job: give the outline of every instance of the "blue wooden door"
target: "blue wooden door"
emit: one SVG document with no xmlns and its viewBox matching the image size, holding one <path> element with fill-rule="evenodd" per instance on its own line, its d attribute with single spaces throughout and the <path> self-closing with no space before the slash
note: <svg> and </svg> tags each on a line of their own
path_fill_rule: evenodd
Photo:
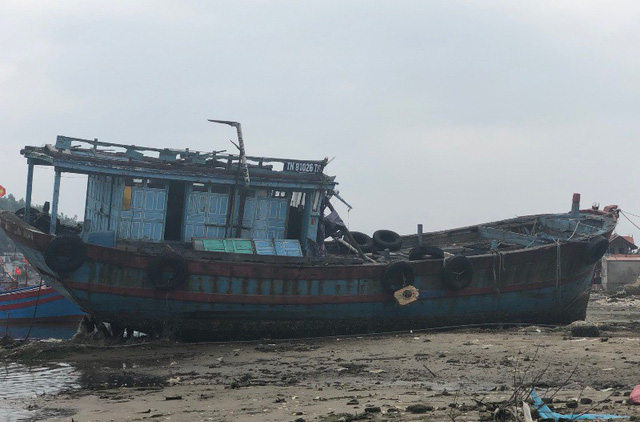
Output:
<svg viewBox="0 0 640 422">
<path fill-rule="evenodd" d="M 192 186 L 188 195 L 187 210 L 185 220 L 185 240 L 190 240 L 193 238 L 225 238 L 225 232 L 229 194 L 224 192 L 194 191 Z"/>
<path fill-rule="evenodd" d="M 112 184 L 112 178 L 109 176 L 99 176 L 89 175 L 87 183 L 87 190 L 85 216 L 85 220 L 90 221 L 89 232 L 109 230 L 111 218 Z"/>
<path fill-rule="evenodd" d="M 244 209 L 242 237 L 256 239 L 283 239 L 285 234 L 286 220 L 289 197 L 274 197 L 270 191 L 264 190 L 252 190 L 248 192 Z M 237 221 L 237 215 L 238 211 L 236 211 L 236 223 Z"/>
<path fill-rule="evenodd" d="M 163 237 L 163 232 L 166 206 L 167 194 L 166 188 L 153 188 L 147 187 L 145 182 L 145 186 L 135 186 L 131 187 L 131 207 L 127 210 L 123 209 L 120 214 L 120 229 L 118 234 L 118 238 L 138 240 L 160 241 Z"/>
</svg>

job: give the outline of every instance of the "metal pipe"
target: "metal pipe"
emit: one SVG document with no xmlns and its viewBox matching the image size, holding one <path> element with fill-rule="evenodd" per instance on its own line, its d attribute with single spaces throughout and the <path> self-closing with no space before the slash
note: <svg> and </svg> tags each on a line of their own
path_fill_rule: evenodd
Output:
<svg viewBox="0 0 640 422">
<path fill-rule="evenodd" d="M 238 217 L 235 234 L 236 237 L 240 238 L 242 233 L 243 220 L 247 194 L 246 186 L 250 185 L 250 179 L 247 162 L 241 127 L 239 122 L 210 119 L 207 120 L 211 122 L 228 125 L 236 128 L 238 140 L 238 145 L 236 145 L 239 151 L 238 167 L 233 191 L 231 201 L 230 208 L 226 224 L 225 233 L 225 237 L 229 237 L 229 231 L 233 232 L 233 222 L 236 207 L 238 207 Z M 244 179 L 244 187 L 239 187 L 239 178 L 242 171 Z M 238 197 L 239 204 L 236 203 L 236 194 Z"/>
<path fill-rule="evenodd" d="M 51 218 L 49 234 L 54 236 L 56 232 L 57 220 L 57 215 L 59 195 L 61 175 L 61 171 L 55 168 L 54 184 L 53 197 L 52 201 L 51 214 Z"/>
<path fill-rule="evenodd" d="M 32 185 L 33 181 L 34 165 L 32 160 L 28 158 L 28 165 L 27 186 L 25 202 L 24 222 L 29 223 L 30 219 L 30 211 L 32 195 Z"/>
<path fill-rule="evenodd" d="M 573 196 L 572 200 L 571 217 L 573 218 L 577 218 L 579 217 L 580 201 L 580 194 L 578 193 L 574 193 Z"/>
</svg>

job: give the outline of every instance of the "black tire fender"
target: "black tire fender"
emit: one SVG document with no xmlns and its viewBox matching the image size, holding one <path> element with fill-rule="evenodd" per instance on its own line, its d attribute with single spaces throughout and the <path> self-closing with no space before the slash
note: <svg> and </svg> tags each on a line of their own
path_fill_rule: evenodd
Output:
<svg viewBox="0 0 640 422">
<path fill-rule="evenodd" d="M 389 230 L 377 230 L 373 235 L 373 241 L 376 247 L 381 250 L 388 249 L 391 251 L 398 251 L 402 246 L 402 240 L 401 236 L 397 233 L 393 231 Z"/>
<path fill-rule="evenodd" d="M 444 262 L 444 268 L 442 274 L 442 279 L 446 287 L 452 290 L 460 290 L 468 286 L 471 282 L 473 278 L 473 269 L 470 260 L 465 256 L 461 255 L 458 255 L 448 258 Z"/>
<path fill-rule="evenodd" d="M 86 260 L 87 256 L 87 249 L 82 239 L 74 235 L 60 235 L 52 239 L 46 247 L 43 254 L 46 263 L 50 268 L 56 272 L 65 274 L 74 272 L 82 266 Z"/>
<path fill-rule="evenodd" d="M 433 246 L 421 245 L 411 249 L 409 253 L 409 260 L 411 261 L 427 259 L 444 259 L 444 251 L 440 248 Z"/>
<path fill-rule="evenodd" d="M 414 283 L 415 277 L 415 271 L 409 263 L 410 262 L 402 260 L 403 261 L 396 261 L 389 264 L 385 270 L 382 280 L 383 287 L 387 292 L 392 293 L 406 286 Z"/>
<path fill-rule="evenodd" d="M 176 288 L 184 283 L 188 275 L 187 264 L 185 260 L 182 256 L 172 252 L 165 252 L 153 258 L 150 263 L 148 270 L 148 278 L 155 288 L 159 290 L 168 290 Z M 165 273 L 170 273 L 170 277 L 166 277 Z"/>
<path fill-rule="evenodd" d="M 599 260 L 607 251 L 609 246 L 609 241 L 605 237 L 601 236 L 597 236 L 589 241 L 585 246 L 583 250 L 581 258 L 584 263 L 589 265 L 593 264 Z"/>
<path fill-rule="evenodd" d="M 371 237 L 364 233 L 356 231 L 351 231 L 350 233 L 354 240 L 358 245 L 364 253 L 372 252 L 374 244 L 373 240 Z"/>
</svg>

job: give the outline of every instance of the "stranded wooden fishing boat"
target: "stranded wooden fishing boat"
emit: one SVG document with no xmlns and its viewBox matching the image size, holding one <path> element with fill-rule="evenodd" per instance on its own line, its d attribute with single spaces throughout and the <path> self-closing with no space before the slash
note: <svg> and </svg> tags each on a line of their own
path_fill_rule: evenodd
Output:
<svg viewBox="0 0 640 422">
<path fill-rule="evenodd" d="M 190 338 L 289 336 L 391 330 L 492 322 L 565 323 L 584 318 L 595 264 L 605 252 L 617 217 L 617 206 L 580 211 L 578 194 L 569 213 L 535 215 L 446 231 L 400 236 L 388 230 L 377 231 L 372 238 L 347 230 L 330 203 L 337 198 L 335 177 L 323 174 L 328 160 L 306 161 L 245 156 L 239 123 L 222 122 L 238 128 L 240 154 L 136 147 L 58 136 L 55 146 L 27 147 L 20 152 L 28 159 L 27 207 L 21 218 L 9 212 L 0 213 L 0 225 L 49 284 L 98 320 L 111 323 L 117 333 L 125 327 L 149 333 L 175 333 Z M 59 187 L 62 172 L 88 174 L 84 223 L 77 233 L 56 223 Z M 55 173 L 51 215 L 33 214 L 29 207 L 34 165 L 53 166 Z"/>
</svg>

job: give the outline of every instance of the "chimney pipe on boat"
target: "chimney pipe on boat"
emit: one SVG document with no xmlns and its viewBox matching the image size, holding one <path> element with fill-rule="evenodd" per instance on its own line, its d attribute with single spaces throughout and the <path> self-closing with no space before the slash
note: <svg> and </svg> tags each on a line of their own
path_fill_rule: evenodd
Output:
<svg viewBox="0 0 640 422">
<path fill-rule="evenodd" d="M 579 217 L 580 201 L 580 194 L 578 193 L 574 193 L 573 195 L 571 213 L 571 218 L 575 218 Z"/>
<path fill-rule="evenodd" d="M 243 174 L 246 187 L 250 184 L 250 179 L 247 162 L 245 150 L 242 133 L 241 126 L 240 122 L 209 119 L 208 121 L 227 125 L 235 127 L 237 132 L 238 142 L 236 146 L 239 150 L 239 170 L 242 169 Z"/>
</svg>

